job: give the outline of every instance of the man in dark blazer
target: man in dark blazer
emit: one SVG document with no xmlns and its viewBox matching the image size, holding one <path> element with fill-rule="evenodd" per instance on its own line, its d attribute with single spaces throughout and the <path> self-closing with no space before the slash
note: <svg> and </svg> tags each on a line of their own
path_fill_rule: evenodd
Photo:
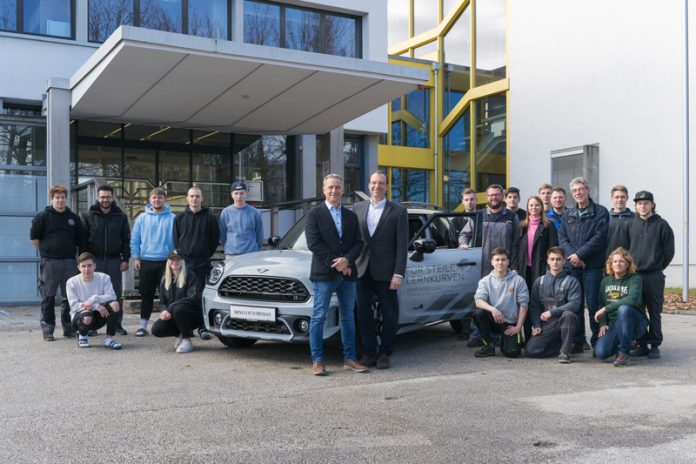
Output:
<svg viewBox="0 0 696 464">
<path fill-rule="evenodd" d="M 305 232 L 307 245 L 312 254 L 310 277 L 313 284 L 313 311 L 310 323 L 310 347 L 313 364 L 311 372 L 315 375 L 325 375 L 326 371 L 323 348 L 323 330 L 332 294 L 336 293 L 339 305 L 339 322 L 344 354 L 344 369 L 360 372 L 365 372 L 368 368 L 357 361 L 354 312 L 357 271 L 355 263 L 362 249 L 363 243 L 361 238 L 357 215 L 340 204 L 343 194 L 343 178 L 336 174 L 329 174 L 324 178 L 323 187 L 325 202 L 312 208 L 306 215 Z"/>
<path fill-rule="evenodd" d="M 368 366 L 376 365 L 378 369 L 388 369 L 398 326 L 398 310 L 397 291 L 401 284 L 405 274 L 409 239 L 408 216 L 405 208 L 386 199 L 387 177 L 383 172 L 378 171 L 371 174 L 368 187 L 372 199 L 355 204 L 354 211 L 358 217 L 362 239 L 365 243 L 360 256 L 357 261 L 358 273 L 357 295 L 358 299 L 358 325 L 361 337 L 363 356 L 360 362 Z M 372 302 L 375 296 L 379 302 L 382 314 L 381 342 L 378 354 L 377 339 Z"/>
</svg>

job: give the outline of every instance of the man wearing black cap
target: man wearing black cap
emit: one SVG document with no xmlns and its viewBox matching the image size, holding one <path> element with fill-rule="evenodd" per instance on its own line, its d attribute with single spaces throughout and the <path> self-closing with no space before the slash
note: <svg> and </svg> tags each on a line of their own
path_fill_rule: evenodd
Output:
<svg viewBox="0 0 696 464">
<path fill-rule="evenodd" d="M 243 181 L 235 181 L 231 187 L 231 195 L 233 204 L 225 208 L 221 214 L 219 223 L 220 231 L 220 241 L 223 246 L 226 255 L 237 255 L 257 251 L 261 248 L 263 237 L 263 226 L 260 213 L 253 207 L 246 204 L 247 186 Z"/>
<path fill-rule="evenodd" d="M 652 359 L 660 359 L 660 352 L 659 348 L 663 339 L 661 324 L 661 316 L 664 300 L 665 278 L 663 272 L 670 263 L 674 255 L 674 237 L 672 229 L 667 222 L 655 213 L 655 206 L 653 194 L 648 191 L 638 191 L 634 197 L 636 217 L 629 227 L 627 239 L 629 246 L 629 252 L 634 260 L 643 283 L 643 301 L 647 308 L 649 317 L 649 336 L 645 339 L 640 339 L 638 348 L 632 352 L 631 356 L 647 356 Z M 652 347 L 648 350 L 648 342 Z"/>
</svg>

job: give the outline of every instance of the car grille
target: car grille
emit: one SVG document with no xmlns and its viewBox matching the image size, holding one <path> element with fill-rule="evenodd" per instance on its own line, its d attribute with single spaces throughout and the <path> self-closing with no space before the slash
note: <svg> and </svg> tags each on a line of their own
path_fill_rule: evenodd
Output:
<svg viewBox="0 0 696 464">
<path fill-rule="evenodd" d="M 219 286 L 218 293 L 220 297 L 282 302 L 305 302 L 309 300 L 309 293 L 306 287 L 299 281 L 295 279 L 251 276 L 227 276 Z"/>
<path fill-rule="evenodd" d="M 290 332 L 286 325 L 280 321 L 276 322 L 250 321 L 235 319 L 228 319 L 224 326 L 229 329 L 256 332 L 282 334 L 289 334 Z"/>
</svg>

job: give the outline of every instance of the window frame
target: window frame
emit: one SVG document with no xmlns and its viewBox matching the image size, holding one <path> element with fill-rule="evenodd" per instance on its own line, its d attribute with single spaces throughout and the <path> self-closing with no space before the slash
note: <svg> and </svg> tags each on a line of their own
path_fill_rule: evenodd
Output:
<svg viewBox="0 0 696 464">
<path fill-rule="evenodd" d="M 16 0 L 15 9 L 15 30 L 5 29 L 0 29 L 1 32 L 15 33 L 40 37 L 47 37 L 68 40 L 75 40 L 76 34 L 75 20 L 76 18 L 76 0 L 69 0 L 70 14 L 69 16 L 70 20 L 70 33 L 69 37 L 25 31 L 24 24 L 25 0 Z M 49 0 L 41 0 L 45 2 Z"/>
</svg>

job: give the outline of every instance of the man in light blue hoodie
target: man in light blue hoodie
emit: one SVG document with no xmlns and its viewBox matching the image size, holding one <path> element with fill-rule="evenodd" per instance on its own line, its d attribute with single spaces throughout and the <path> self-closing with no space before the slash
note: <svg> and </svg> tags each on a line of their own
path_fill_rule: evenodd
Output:
<svg viewBox="0 0 696 464">
<path fill-rule="evenodd" d="M 493 270 L 479 281 L 477 290 L 474 297 L 476 305 L 474 316 L 485 345 L 473 354 L 477 357 L 495 356 L 495 346 L 491 338 L 491 332 L 495 331 L 502 334 L 501 352 L 507 357 L 518 357 L 521 352 L 521 333 L 526 317 L 529 301 L 529 293 L 524 279 L 513 270 L 509 270 L 510 254 L 505 248 L 494 248 L 492 252 L 491 262 Z"/>
<path fill-rule="evenodd" d="M 166 202 L 166 192 L 160 188 L 155 188 L 150 192 L 149 199 L 150 203 L 146 207 L 145 212 L 137 217 L 131 234 L 131 253 L 134 260 L 134 269 L 139 272 L 139 288 L 141 296 L 141 306 L 140 313 L 141 317 L 140 326 L 135 332 L 135 336 L 142 337 L 148 335 L 147 326 L 153 307 L 153 299 L 165 269 L 169 252 L 174 248 L 173 239 L 173 224 L 175 216 Z"/>
</svg>

